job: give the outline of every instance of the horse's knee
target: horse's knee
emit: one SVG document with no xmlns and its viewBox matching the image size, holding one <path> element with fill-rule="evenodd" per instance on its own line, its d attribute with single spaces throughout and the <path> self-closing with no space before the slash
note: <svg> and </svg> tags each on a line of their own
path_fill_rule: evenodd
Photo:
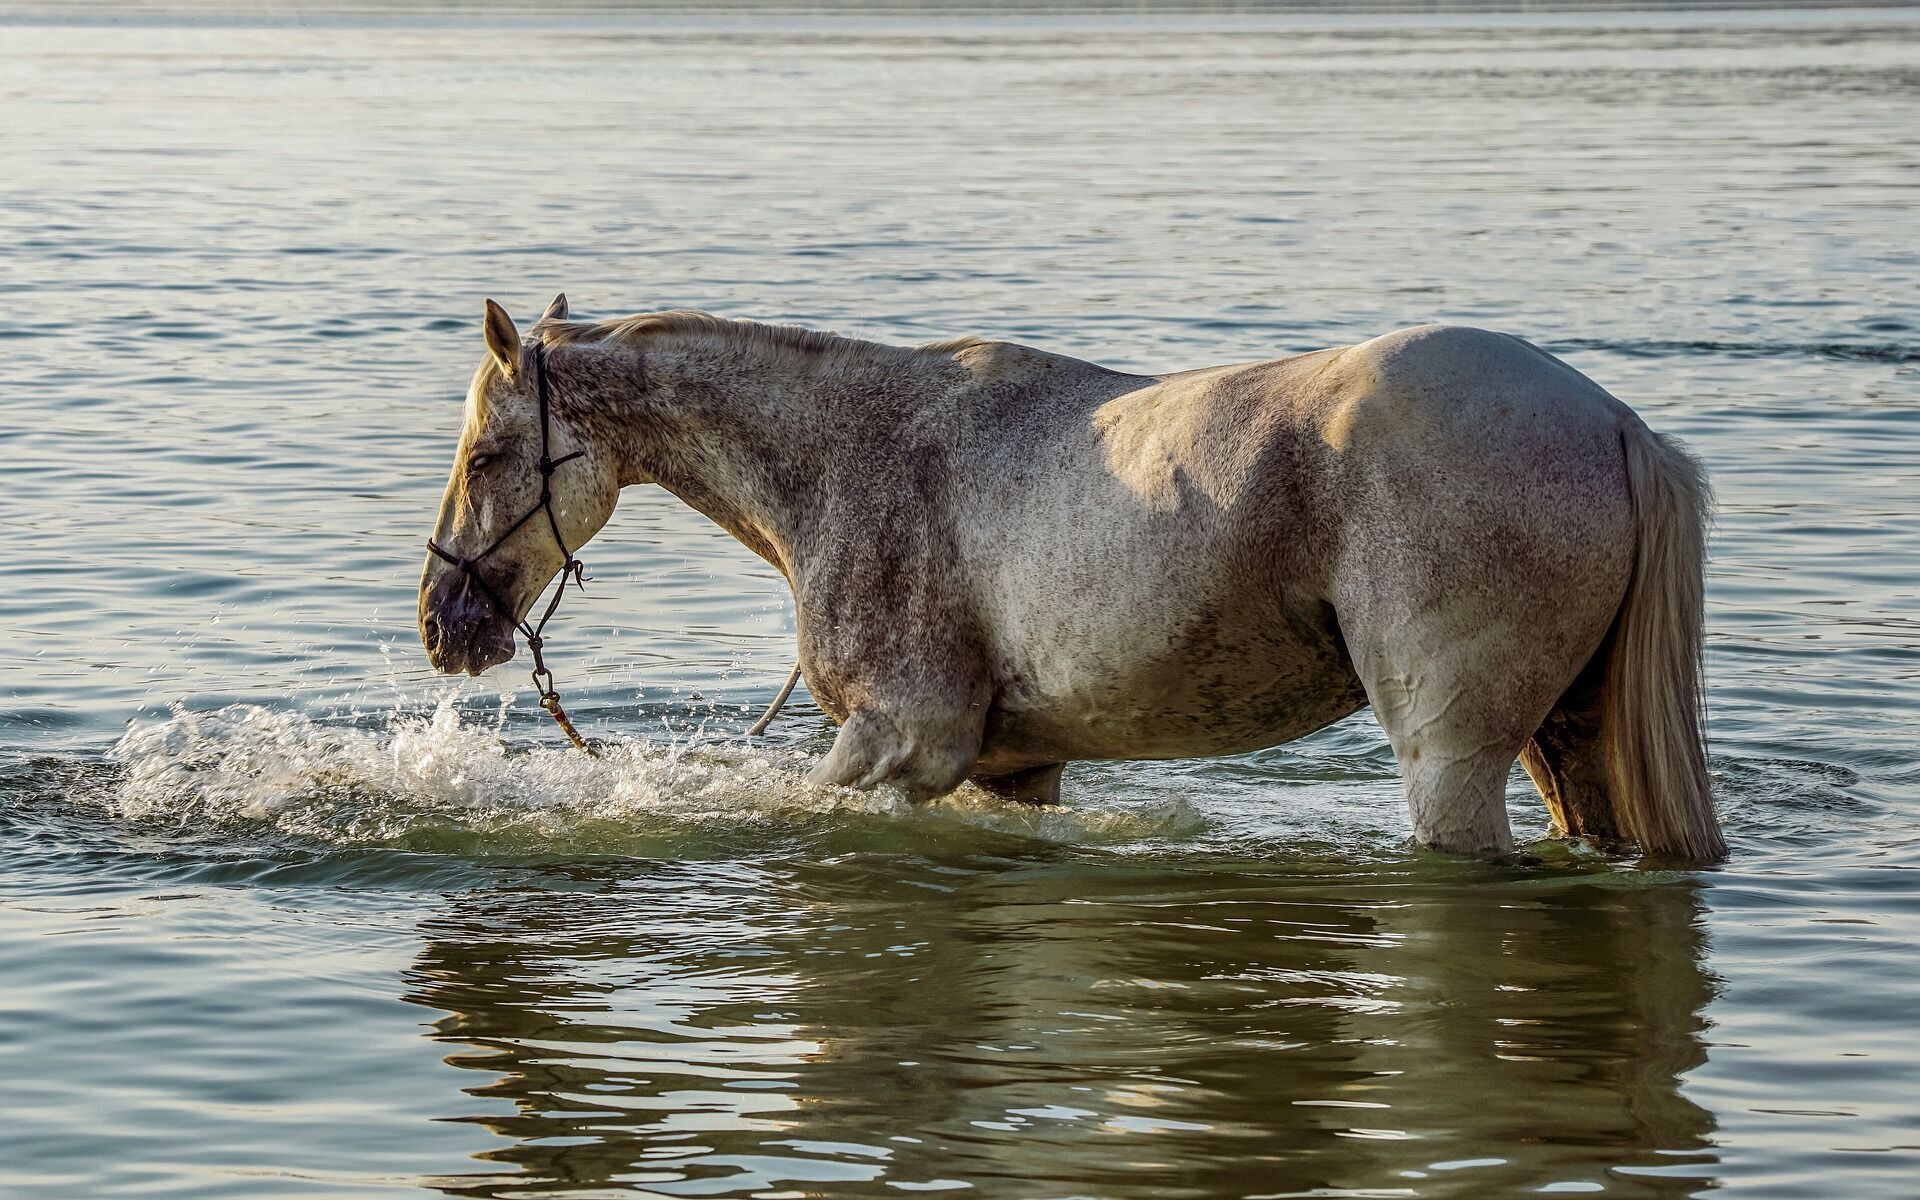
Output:
<svg viewBox="0 0 1920 1200">
<path fill-rule="evenodd" d="M 863 790 L 885 783 L 904 793 L 910 801 L 920 801 L 953 791 L 966 777 L 978 755 L 978 732 L 969 739 L 964 729 L 935 727 L 919 728 L 874 709 L 865 709 L 848 716 L 827 756 L 810 772 L 809 779 L 816 784 L 845 786 Z"/>
<path fill-rule="evenodd" d="M 919 802 L 952 792 L 964 782 L 973 764 L 975 755 L 958 746 L 918 746 L 908 757 L 900 770 L 885 780 L 904 793 L 910 801 Z"/>
</svg>

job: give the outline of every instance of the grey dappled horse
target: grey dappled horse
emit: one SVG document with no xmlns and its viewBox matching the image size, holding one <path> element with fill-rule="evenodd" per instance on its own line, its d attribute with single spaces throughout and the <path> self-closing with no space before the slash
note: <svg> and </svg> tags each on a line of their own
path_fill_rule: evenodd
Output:
<svg viewBox="0 0 1920 1200">
<path fill-rule="evenodd" d="M 1430 325 L 1284 359 L 1146 377 L 1018 345 L 967 338 L 908 349 L 683 311 L 573 323 L 560 296 L 524 341 L 505 311 L 487 302 L 486 355 L 473 377 L 457 456 L 420 589 L 420 632 L 436 668 L 476 674 L 513 656 L 515 627 L 577 547 L 603 527 L 623 486 L 657 483 L 706 515 L 783 573 L 796 597 L 800 662 L 811 694 L 841 728 L 814 781 L 932 798 L 969 780 L 1008 798 L 1055 801 L 1066 761 L 1234 754 L 1297 739 L 1370 704 L 1401 767 L 1416 837 L 1431 848 L 1489 853 L 1512 847 L 1503 786 L 1518 754 L 1563 834 L 1639 842 L 1647 852 L 1709 862 L 1725 852 L 1708 793 L 1701 709 L 1702 578 L 1709 495 L 1698 465 L 1595 383 L 1524 340 L 1478 329 Z M 536 375 L 552 395 L 543 426 Z"/>
</svg>

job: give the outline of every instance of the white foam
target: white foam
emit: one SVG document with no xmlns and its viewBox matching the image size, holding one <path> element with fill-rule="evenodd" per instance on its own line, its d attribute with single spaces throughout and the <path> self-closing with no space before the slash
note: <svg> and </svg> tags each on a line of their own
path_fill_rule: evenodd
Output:
<svg viewBox="0 0 1920 1200">
<path fill-rule="evenodd" d="M 300 713 L 240 705 L 204 713 L 176 707 L 169 718 L 131 725 L 113 751 L 124 775 L 104 802 L 120 817 L 217 828 L 242 823 L 338 845 L 431 845 L 470 851 L 548 849 L 623 851 L 695 834 L 762 829 L 815 832 L 837 823 L 881 823 L 925 834 L 967 828 L 1056 842 L 1109 844 L 1196 831 L 1203 822 L 1194 807 L 1178 798 L 1104 806 L 1036 807 L 1005 803 L 969 787 L 931 804 L 915 806 L 887 788 L 866 792 L 813 786 L 804 777 L 814 758 L 799 751 L 724 741 L 705 745 L 616 740 L 595 759 L 566 748 L 511 748 L 496 727 L 467 720 L 449 699 L 428 714 L 389 713 L 373 728 L 322 722 Z"/>
</svg>

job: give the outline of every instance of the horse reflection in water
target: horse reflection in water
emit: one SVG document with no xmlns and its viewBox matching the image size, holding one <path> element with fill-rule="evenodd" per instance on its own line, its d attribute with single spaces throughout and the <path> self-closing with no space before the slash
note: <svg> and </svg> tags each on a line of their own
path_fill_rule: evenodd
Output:
<svg viewBox="0 0 1920 1200">
<path fill-rule="evenodd" d="M 1493 866 L 1361 871 L 1333 864 L 1149 867 L 1026 852 L 777 870 L 714 866 L 587 867 L 555 888 L 471 893 L 428 923 L 411 999 L 445 1012 L 432 1034 L 450 1044 L 448 1063 L 486 1076 L 467 1115 L 508 1141 L 488 1158 L 518 1168 L 438 1180 L 450 1195 L 682 1194 L 707 1196 L 897 1194 L 890 1185 L 959 1181 L 986 1193 L 1205 1198 L 1357 1188 L 1415 1195 L 1506 1195 L 1551 1184 L 1604 1186 L 1608 1195 L 1687 1196 L 1710 1186 L 1712 1116 L 1682 1094 L 1682 1075 L 1704 1060 L 1702 1011 L 1710 998 L 1696 882 L 1606 872 L 1545 877 Z"/>
</svg>

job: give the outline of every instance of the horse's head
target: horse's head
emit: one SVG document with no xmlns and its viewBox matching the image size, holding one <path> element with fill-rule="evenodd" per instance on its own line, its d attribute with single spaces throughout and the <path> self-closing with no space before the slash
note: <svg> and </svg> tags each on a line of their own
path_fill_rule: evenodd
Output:
<svg viewBox="0 0 1920 1200">
<path fill-rule="evenodd" d="M 581 422 L 579 405 L 569 403 L 565 382 L 551 377 L 535 326 L 533 343 L 525 346 L 508 314 L 490 299 L 486 306 L 485 333 L 489 353 L 473 376 L 466 403 L 466 419 L 419 589 L 419 629 L 431 663 L 441 672 L 477 674 L 514 656 L 516 628 L 569 557 L 606 523 L 618 495 L 617 468 L 605 438 L 594 438 L 591 422 Z M 543 320 L 566 319 L 565 295 L 554 299 Z M 543 414 L 540 395 L 541 377 L 546 374 L 549 405 Z"/>
</svg>

